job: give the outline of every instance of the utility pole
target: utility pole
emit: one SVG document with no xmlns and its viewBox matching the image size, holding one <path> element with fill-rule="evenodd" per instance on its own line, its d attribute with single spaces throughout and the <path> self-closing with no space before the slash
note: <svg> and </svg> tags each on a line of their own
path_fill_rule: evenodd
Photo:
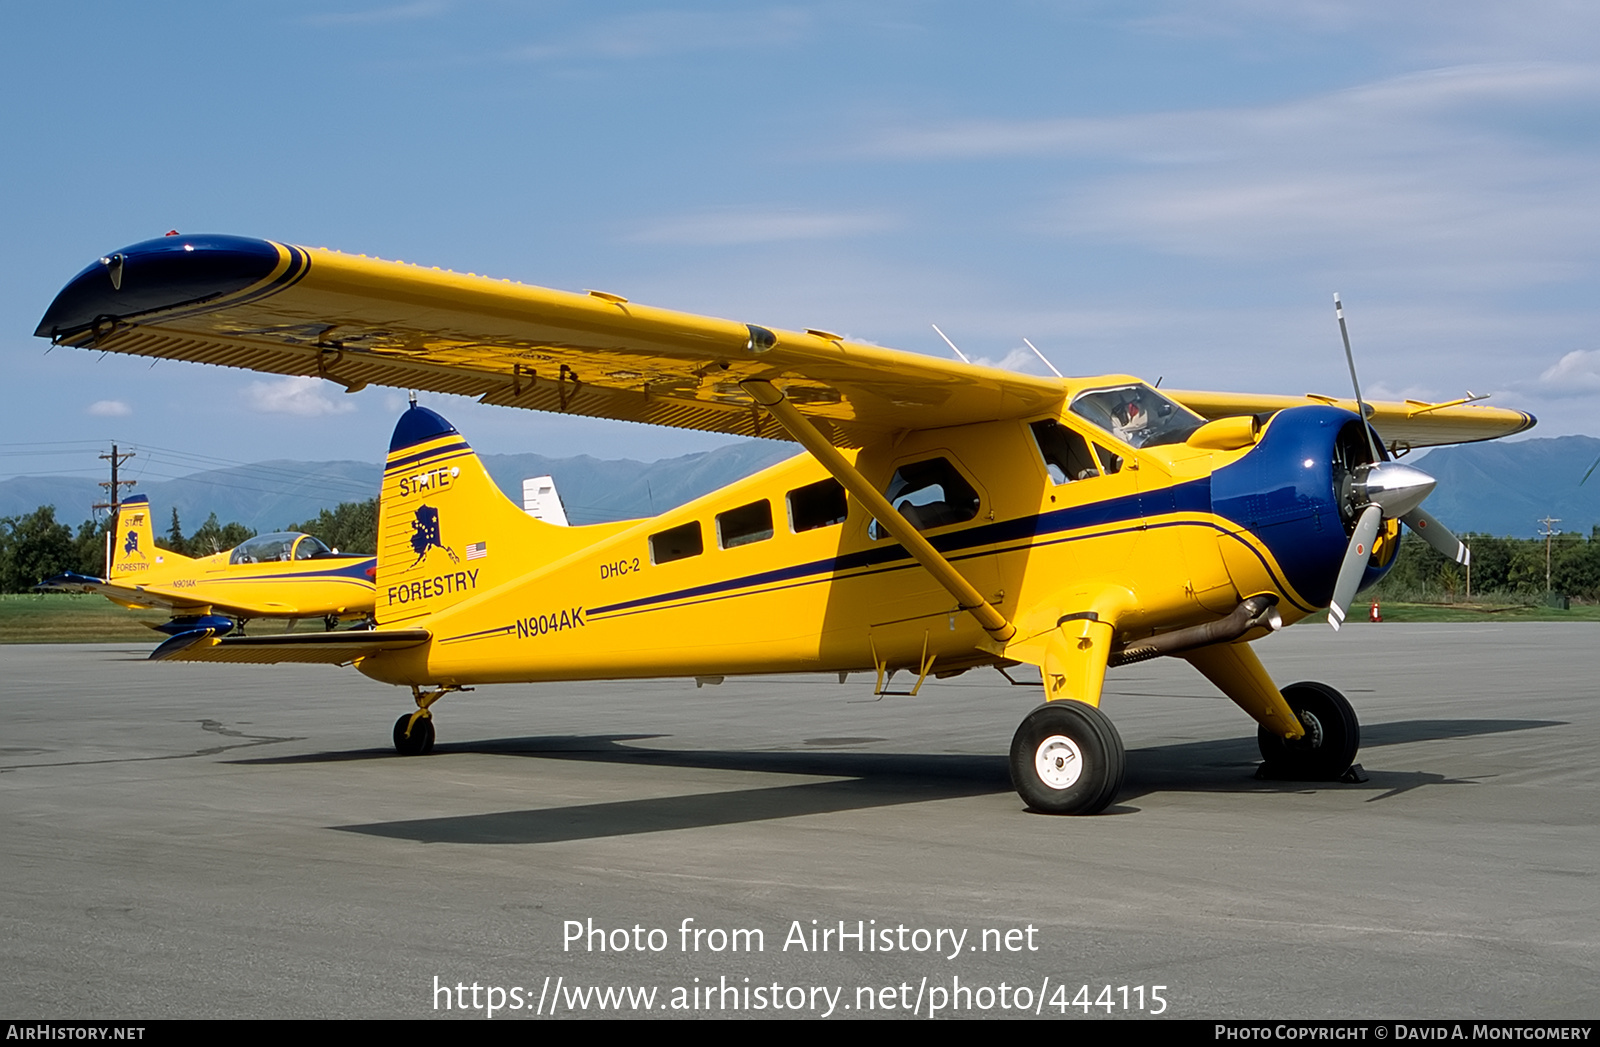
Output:
<svg viewBox="0 0 1600 1047">
<path fill-rule="evenodd" d="M 109 460 L 111 464 L 111 478 L 109 482 L 100 482 L 99 487 L 108 488 L 109 503 L 97 503 L 92 506 L 92 510 L 107 509 L 114 515 L 120 503 L 120 491 L 122 487 L 132 487 L 138 483 L 134 480 L 118 480 L 120 462 L 135 456 L 135 452 L 119 453 L 117 446 L 114 442 L 110 453 L 97 456 L 102 460 Z"/>
<path fill-rule="evenodd" d="M 137 480 L 119 480 L 119 467 L 122 461 L 135 456 L 134 452 L 119 453 L 117 445 L 113 443 L 110 454 L 104 454 L 97 456 L 102 460 L 109 460 L 111 464 L 111 478 L 109 482 L 102 481 L 99 485 L 108 489 L 109 502 L 93 504 L 92 510 L 107 509 L 111 519 L 114 523 L 121 499 L 120 498 L 121 488 L 136 486 Z M 108 526 L 105 545 L 103 571 L 109 573 L 112 561 L 112 543 L 115 539 L 114 530 Z"/>
<path fill-rule="evenodd" d="M 1547 516 L 1539 521 L 1545 528 L 1541 533 L 1546 539 L 1546 556 L 1547 596 L 1551 591 L 1551 541 L 1554 535 L 1561 533 L 1559 530 L 1553 529 L 1552 525 L 1557 522 L 1561 522 L 1561 518 L 1551 518 Z"/>
</svg>

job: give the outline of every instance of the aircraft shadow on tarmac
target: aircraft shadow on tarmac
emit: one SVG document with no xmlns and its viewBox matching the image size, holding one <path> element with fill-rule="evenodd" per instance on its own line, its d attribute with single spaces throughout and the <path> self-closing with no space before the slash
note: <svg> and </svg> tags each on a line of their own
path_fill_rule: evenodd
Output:
<svg viewBox="0 0 1600 1047">
<path fill-rule="evenodd" d="M 1255 738 L 1239 738 L 1149 747 L 1128 752 L 1127 778 L 1119 800 L 1123 802 L 1154 792 L 1228 792 L 1232 793 L 1297 792 L 1357 788 L 1376 793 L 1368 801 L 1384 800 L 1423 786 L 1435 784 L 1470 784 L 1475 780 L 1455 778 L 1423 770 L 1384 770 L 1384 756 L 1373 751 L 1388 746 L 1474 737 L 1565 725 L 1564 721 L 1520 719 L 1419 719 L 1363 725 L 1358 763 L 1369 780 L 1359 783 L 1262 780 L 1252 777 L 1261 758 Z"/>
<path fill-rule="evenodd" d="M 645 768 L 659 766 L 822 777 L 830 780 L 600 803 L 339 826 L 341 831 L 435 843 L 536 844 L 735 824 L 1011 792 L 1004 756 L 799 750 L 771 751 L 670 750 L 630 744 L 662 735 L 601 735 L 510 738 L 439 746 L 436 755 L 475 754 L 595 762 Z M 1234 738 L 1131 749 L 1125 788 L 1111 814 L 1136 813 L 1127 802 L 1153 792 L 1262 793 L 1362 789 L 1380 801 L 1426 785 L 1471 783 L 1426 771 L 1367 769 L 1368 781 L 1358 784 L 1256 780 L 1253 775 L 1259 756 L 1254 738 Z M 1363 731 L 1363 752 L 1390 745 L 1463 738 L 1562 725 L 1558 720 L 1413 720 L 1369 725 Z M 239 760 L 252 766 L 401 758 L 388 751 L 368 751 Z M 847 745 L 879 739 L 812 739 L 811 744 Z"/>
</svg>

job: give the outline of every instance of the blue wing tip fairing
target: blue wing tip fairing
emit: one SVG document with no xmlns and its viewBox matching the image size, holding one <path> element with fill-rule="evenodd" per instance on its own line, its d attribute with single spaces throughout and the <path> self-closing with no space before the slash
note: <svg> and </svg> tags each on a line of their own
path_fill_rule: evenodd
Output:
<svg viewBox="0 0 1600 1047">
<path fill-rule="evenodd" d="M 41 337 L 62 338 L 94 328 L 97 323 L 201 302 L 240 291 L 268 277 L 279 267 L 281 256 L 278 245 L 265 240 L 219 234 L 206 234 L 191 236 L 169 235 L 137 243 L 102 257 L 81 271 L 61 290 L 44 315 L 34 334 Z"/>
</svg>

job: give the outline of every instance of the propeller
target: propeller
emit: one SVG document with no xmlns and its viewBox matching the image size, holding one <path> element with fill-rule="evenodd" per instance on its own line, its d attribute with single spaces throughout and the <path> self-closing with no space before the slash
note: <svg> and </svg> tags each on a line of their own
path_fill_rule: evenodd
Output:
<svg viewBox="0 0 1600 1047">
<path fill-rule="evenodd" d="M 1334 294 L 1336 312 L 1371 460 L 1352 469 L 1348 503 L 1353 511 L 1359 512 L 1337 576 L 1327 618 L 1331 627 L 1339 630 L 1363 576 L 1378 532 L 1384 519 L 1399 519 L 1440 554 L 1463 565 L 1470 563 L 1470 549 L 1436 519 L 1420 507 L 1436 485 L 1436 479 L 1416 468 L 1383 458 L 1367 420 L 1367 407 L 1361 395 L 1340 297 Z"/>
</svg>

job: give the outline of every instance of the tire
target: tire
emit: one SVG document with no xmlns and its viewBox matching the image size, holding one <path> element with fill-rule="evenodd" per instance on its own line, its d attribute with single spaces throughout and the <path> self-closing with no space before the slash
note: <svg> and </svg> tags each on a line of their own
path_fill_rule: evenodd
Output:
<svg viewBox="0 0 1600 1047">
<path fill-rule="evenodd" d="M 393 732 L 393 742 L 398 753 L 408 756 L 425 754 L 431 752 L 433 748 L 435 735 L 431 717 L 420 717 L 407 735 L 407 729 L 412 714 L 404 714 L 396 721 Z"/>
<path fill-rule="evenodd" d="M 1013 785 L 1029 809 L 1048 814 L 1089 815 L 1102 811 L 1115 800 L 1123 785 L 1126 763 L 1124 746 L 1112 722 L 1097 708 L 1074 700 L 1060 700 L 1039 706 L 1025 718 L 1015 734 L 1010 751 L 1010 769 Z"/>
<path fill-rule="evenodd" d="M 1352 765 L 1360 745 L 1359 721 L 1351 705 L 1340 692 L 1322 683 L 1302 682 L 1283 688 L 1281 693 L 1306 731 L 1304 738 L 1288 741 L 1263 727 L 1258 729 L 1258 745 L 1264 761 L 1263 774 L 1267 777 L 1305 781 L 1331 781 L 1340 779 Z"/>
</svg>

